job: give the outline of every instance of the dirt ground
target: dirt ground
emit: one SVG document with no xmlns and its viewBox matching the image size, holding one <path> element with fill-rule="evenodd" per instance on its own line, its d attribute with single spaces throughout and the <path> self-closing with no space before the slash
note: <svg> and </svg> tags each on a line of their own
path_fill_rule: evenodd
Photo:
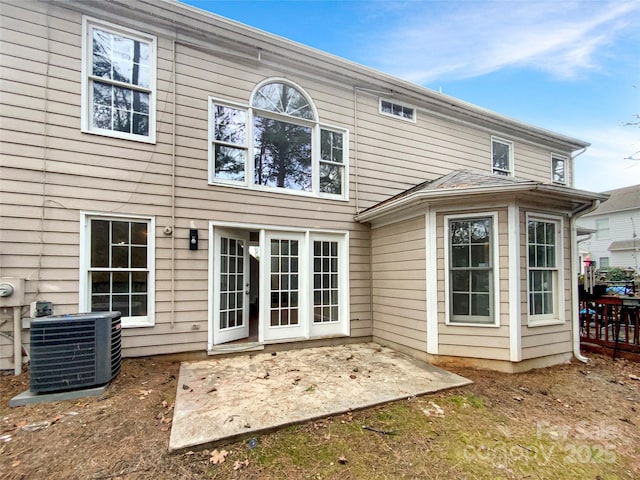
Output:
<svg viewBox="0 0 640 480">
<path fill-rule="evenodd" d="M 409 478 L 514 479 L 567 478 L 605 480 L 617 478 L 640 479 L 640 364 L 592 355 L 590 364 L 573 363 L 516 375 L 457 368 L 451 370 L 474 381 L 474 385 L 292 427 L 230 444 L 174 455 L 166 454 L 180 363 L 156 359 L 125 359 L 122 371 L 101 397 L 9 408 L 9 398 L 28 389 L 28 371 L 19 376 L 0 375 L 0 479 L 129 479 L 270 478 Z"/>
</svg>

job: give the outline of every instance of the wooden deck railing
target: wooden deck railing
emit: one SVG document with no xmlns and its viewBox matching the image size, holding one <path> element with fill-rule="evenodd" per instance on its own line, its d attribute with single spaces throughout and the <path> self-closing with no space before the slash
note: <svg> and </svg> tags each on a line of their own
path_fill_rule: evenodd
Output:
<svg viewBox="0 0 640 480">
<path fill-rule="evenodd" d="M 617 355 L 640 360 L 640 298 L 607 296 L 592 300 L 580 300 L 580 307 L 581 345 L 583 349 L 611 354 L 615 359 Z"/>
</svg>

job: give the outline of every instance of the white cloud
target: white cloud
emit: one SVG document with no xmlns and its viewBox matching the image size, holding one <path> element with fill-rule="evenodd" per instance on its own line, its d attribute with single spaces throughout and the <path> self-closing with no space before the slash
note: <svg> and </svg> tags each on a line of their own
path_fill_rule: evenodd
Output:
<svg viewBox="0 0 640 480">
<path fill-rule="evenodd" d="M 607 129 L 599 129 L 591 131 L 580 131 L 580 137 L 589 140 L 592 144 L 583 155 L 577 157 L 575 161 L 575 184 L 577 188 L 593 191 L 604 191 L 631 185 L 640 184 L 640 160 L 631 160 L 627 159 L 631 154 L 640 149 L 640 138 L 639 129 L 635 127 L 625 127 L 621 126 Z"/>
<path fill-rule="evenodd" d="M 553 1 L 507 2 L 494 0 L 485 2 L 463 2 L 440 4 L 415 2 L 398 6 L 398 21 L 388 7 L 385 12 L 388 21 L 382 22 L 378 35 L 371 35 L 368 49 L 377 55 L 367 62 L 384 71 L 422 84 L 437 79 L 461 79 L 483 75 L 508 67 L 529 67 L 550 72 L 559 77 L 571 77 L 584 70 L 599 69 L 597 54 L 606 53 L 605 47 L 626 28 L 638 28 L 632 18 L 640 11 L 640 2 L 559 2 Z"/>
</svg>

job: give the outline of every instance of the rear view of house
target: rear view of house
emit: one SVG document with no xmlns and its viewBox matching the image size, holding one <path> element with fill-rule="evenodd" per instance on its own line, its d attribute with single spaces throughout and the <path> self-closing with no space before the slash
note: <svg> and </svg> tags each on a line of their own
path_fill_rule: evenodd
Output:
<svg viewBox="0 0 640 480">
<path fill-rule="evenodd" d="M 565 361 L 577 352 L 576 219 L 607 196 L 573 189 L 573 154 L 589 144 L 516 121 L 368 68 L 173 1 L 95 2 L 23 2 L 8 0 L 2 3 L 1 115 L 2 125 L 0 277 L 25 280 L 24 318 L 34 300 L 52 302 L 55 314 L 97 311 L 121 311 L 124 356 L 197 352 L 201 354 L 259 349 L 278 343 L 315 345 L 374 340 L 426 360 L 463 362 L 511 371 Z M 12 367 L 10 311 L 4 308 L 1 319 L 2 368 Z M 27 320 L 21 335 L 28 341 Z"/>
</svg>

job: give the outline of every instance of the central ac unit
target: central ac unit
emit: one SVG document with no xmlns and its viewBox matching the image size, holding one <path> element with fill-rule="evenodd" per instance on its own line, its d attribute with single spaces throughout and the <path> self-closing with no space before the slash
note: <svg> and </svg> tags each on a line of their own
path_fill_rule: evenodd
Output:
<svg viewBox="0 0 640 480">
<path fill-rule="evenodd" d="M 30 329 L 30 391 L 36 393 L 54 392 L 87 388 L 106 384 L 116 376 L 121 367 L 121 316 L 119 312 L 95 312 L 44 317 L 32 319 Z"/>
</svg>

